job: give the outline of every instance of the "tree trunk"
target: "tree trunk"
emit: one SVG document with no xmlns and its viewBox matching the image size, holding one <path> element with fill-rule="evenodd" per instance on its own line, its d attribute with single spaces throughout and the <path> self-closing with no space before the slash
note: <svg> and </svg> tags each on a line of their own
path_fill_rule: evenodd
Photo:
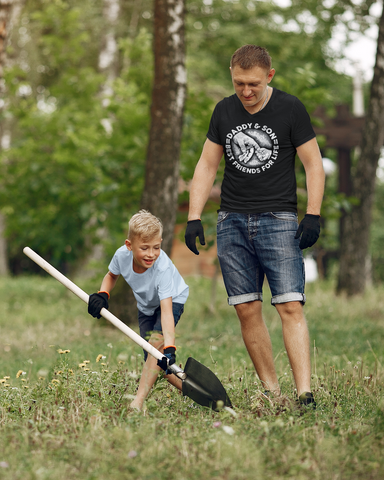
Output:
<svg viewBox="0 0 384 480">
<path fill-rule="evenodd" d="M 148 210 L 162 220 L 164 227 L 163 241 L 162 248 L 169 254 L 171 250 L 177 210 L 179 166 L 179 160 L 182 129 L 182 121 L 186 92 L 185 44 L 184 31 L 185 0 L 155 0 L 154 15 L 154 51 L 155 69 L 151 111 L 151 124 L 146 162 L 146 170 L 145 185 L 140 207 Z"/>
<path fill-rule="evenodd" d="M 5 118 L 4 111 L 6 108 L 6 87 L 4 79 L 4 69 L 7 63 L 6 45 L 12 25 L 16 20 L 20 14 L 23 2 L 15 0 L 0 0 L 0 103 L 0 115 L 2 119 L 0 123 L 0 149 L 5 149 L 8 145 L 10 140 L 9 121 Z M 0 276 L 5 276 L 9 274 L 6 237 L 5 236 L 5 216 L 0 212 Z"/>
<path fill-rule="evenodd" d="M 362 139 L 361 153 L 353 180 L 353 196 L 357 198 L 359 202 L 345 218 L 343 234 L 341 240 L 341 247 L 340 264 L 337 289 L 338 293 L 345 292 L 349 296 L 364 292 L 367 278 L 367 261 L 369 246 L 369 237 L 371 222 L 371 216 L 375 187 L 377 166 L 384 140 L 384 8 L 379 24 L 379 30 L 375 68 L 370 93 L 370 99 Z"/>
</svg>

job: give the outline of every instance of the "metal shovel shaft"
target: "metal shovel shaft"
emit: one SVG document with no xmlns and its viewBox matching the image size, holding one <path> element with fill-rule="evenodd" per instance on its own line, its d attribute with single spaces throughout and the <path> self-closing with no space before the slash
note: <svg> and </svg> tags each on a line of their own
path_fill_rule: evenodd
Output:
<svg viewBox="0 0 384 480">
<path fill-rule="evenodd" d="M 89 295 L 61 273 L 35 252 L 30 247 L 25 247 L 23 250 L 24 254 L 26 255 L 43 269 L 66 287 L 87 304 L 89 300 Z M 102 316 L 135 342 L 138 345 L 154 357 L 159 360 L 163 359 L 163 354 L 154 347 L 133 330 L 126 325 L 108 310 L 104 308 L 99 312 Z M 182 379 L 186 379 L 186 374 L 181 368 L 174 364 L 168 367 L 175 375 Z"/>
</svg>

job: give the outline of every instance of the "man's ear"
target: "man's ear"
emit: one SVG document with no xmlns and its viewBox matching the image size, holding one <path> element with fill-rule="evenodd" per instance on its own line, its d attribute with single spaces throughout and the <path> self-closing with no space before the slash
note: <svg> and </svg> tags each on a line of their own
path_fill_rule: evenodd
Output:
<svg viewBox="0 0 384 480">
<path fill-rule="evenodd" d="M 128 250 L 131 251 L 132 249 L 131 241 L 127 239 L 125 240 L 125 244 Z"/>
<path fill-rule="evenodd" d="M 272 68 L 269 72 L 267 77 L 267 81 L 269 84 L 272 80 L 276 72 L 274 68 Z"/>
</svg>

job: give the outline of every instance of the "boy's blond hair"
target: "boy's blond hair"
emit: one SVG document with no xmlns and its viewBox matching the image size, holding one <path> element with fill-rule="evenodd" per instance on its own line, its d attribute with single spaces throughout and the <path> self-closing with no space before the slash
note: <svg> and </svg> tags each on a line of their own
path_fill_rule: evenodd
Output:
<svg viewBox="0 0 384 480">
<path fill-rule="evenodd" d="M 157 236 L 162 237 L 163 230 L 163 226 L 161 220 L 152 214 L 148 211 L 144 209 L 133 215 L 129 222 L 128 236 L 128 240 L 132 240 L 134 237 L 138 237 L 144 241 L 150 240 Z"/>
</svg>

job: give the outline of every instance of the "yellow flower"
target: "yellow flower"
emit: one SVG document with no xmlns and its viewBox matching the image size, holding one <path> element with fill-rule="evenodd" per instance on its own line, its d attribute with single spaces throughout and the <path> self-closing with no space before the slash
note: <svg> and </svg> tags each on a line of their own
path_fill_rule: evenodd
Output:
<svg viewBox="0 0 384 480">
<path fill-rule="evenodd" d="M 57 375 L 62 374 L 63 373 L 60 369 L 57 373 Z"/>
<path fill-rule="evenodd" d="M 21 379 L 22 382 L 27 382 L 27 380 L 25 379 Z"/>
<path fill-rule="evenodd" d="M 10 387 L 10 384 L 6 384 L 3 386 L 7 387 Z"/>
<path fill-rule="evenodd" d="M 53 379 L 52 382 L 54 384 L 60 384 L 60 381 L 57 379 Z"/>
<path fill-rule="evenodd" d="M 10 376 L 4 376 L 3 378 L 6 380 L 10 379 Z"/>
<path fill-rule="evenodd" d="M 84 368 L 84 371 L 89 371 L 91 369 L 87 368 Z"/>
<path fill-rule="evenodd" d="M 124 365 L 125 362 L 120 360 L 118 363 L 118 364 L 123 365 Z"/>
<path fill-rule="evenodd" d="M 110 371 L 106 370 L 103 370 L 104 373 L 108 373 Z"/>
<path fill-rule="evenodd" d="M 99 362 L 103 357 L 103 355 L 101 354 L 99 354 L 96 359 L 96 362 Z"/>
<path fill-rule="evenodd" d="M 0 384 L 4 383 L 7 381 L 4 379 L 0 379 Z"/>
<path fill-rule="evenodd" d="M 23 371 L 21 370 L 19 370 L 16 375 L 16 378 L 19 378 L 23 373 Z"/>
<path fill-rule="evenodd" d="M 72 369 L 68 369 L 68 374 L 69 372 L 72 376 L 74 373 Z"/>
<path fill-rule="evenodd" d="M 82 368 L 86 366 L 86 364 L 84 363 L 82 363 L 78 365 L 80 366 L 78 367 Z"/>
<path fill-rule="evenodd" d="M 71 350 L 68 349 L 64 350 L 64 353 L 70 353 L 70 351 Z"/>
<path fill-rule="evenodd" d="M 90 361 L 88 360 L 84 360 L 83 363 L 86 364 L 90 363 Z"/>
<path fill-rule="evenodd" d="M 23 388 L 27 389 L 30 387 L 28 385 L 24 385 Z"/>
<path fill-rule="evenodd" d="M 101 363 L 102 366 L 106 366 L 106 363 Z"/>
</svg>

